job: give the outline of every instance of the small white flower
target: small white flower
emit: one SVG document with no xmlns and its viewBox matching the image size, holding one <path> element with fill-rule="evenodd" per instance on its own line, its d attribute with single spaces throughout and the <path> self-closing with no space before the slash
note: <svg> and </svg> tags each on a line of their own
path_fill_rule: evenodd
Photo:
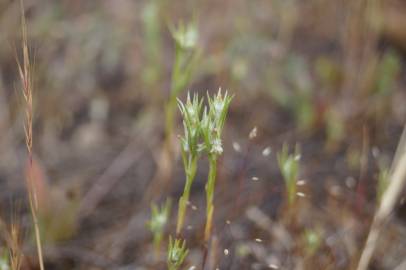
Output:
<svg viewBox="0 0 406 270">
<path fill-rule="evenodd" d="M 183 49 L 191 49 L 195 47 L 197 43 L 198 36 L 198 32 L 196 26 L 192 23 L 191 23 L 187 25 L 181 25 L 174 31 L 173 32 L 173 37 L 177 42 Z"/>
<path fill-rule="evenodd" d="M 156 220 L 155 220 L 158 226 L 159 225 L 161 227 L 162 227 L 166 224 L 167 220 L 167 217 L 165 212 L 164 212 L 160 213 L 160 214 L 156 216 Z"/>
</svg>

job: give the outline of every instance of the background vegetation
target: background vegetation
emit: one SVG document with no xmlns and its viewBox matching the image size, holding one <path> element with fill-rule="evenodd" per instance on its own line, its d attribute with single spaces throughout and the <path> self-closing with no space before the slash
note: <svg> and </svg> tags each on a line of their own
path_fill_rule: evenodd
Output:
<svg viewBox="0 0 406 270">
<path fill-rule="evenodd" d="M 32 165 L 27 164 L 26 134 L 23 127 L 26 115 L 26 103 L 22 94 L 17 59 L 23 59 L 20 1 L 0 0 L 0 204 L 2 240 L 0 244 L 0 270 L 8 269 L 10 254 L 23 253 L 21 269 L 37 269 L 38 260 L 25 178 L 28 171 L 36 191 L 38 218 L 46 269 L 167 269 L 169 235 L 180 236 L 176 231 L 178 202 L 184 191 L 185 177 L 179 136 L 183 136 L 182 116 L 176 105 L 176 97 L 186 103 L 187 92 L 203 97 L 215 95 L 220 87 L 233 96 L 221 137 L 223 153 L 217 159 L 216 187 L 214 194 L 214 211 L 210 241 L 205 241 L 206 205 L 205 187 L 208 176 L 210 159 L 202 155 L 194 177 L 181 236 L 189 250 L 181 269 L 201 269 L 203 261 L 208 269 L 356 269 L 376 210 L 389 183 L 391 163 L 406 120 L 405 64 L 406 34 L 406 6 L 403 1 L 359 0 L 329 1 L 323 0 L 133 1 L 127 0 L 79 1 L 25 0 L 24 6 L 31 59 L 33 92 Z M 385 228 L 381 232 L 369 269 L 405 269 L 406 204 L 403 191 Z M 154 223 L 153 216 L 161 218 Z"/>
</svg>

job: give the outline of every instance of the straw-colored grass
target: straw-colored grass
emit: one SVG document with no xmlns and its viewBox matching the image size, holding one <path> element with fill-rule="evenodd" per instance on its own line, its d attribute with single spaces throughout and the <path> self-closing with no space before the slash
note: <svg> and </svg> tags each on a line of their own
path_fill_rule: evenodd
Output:
<svg viewBox="0 0 406 270">
<path fill-rule="evenodd" d="M 32 131 L 33 121 L 33 86 L 32 67 L 30 62 L 30 58 L 28 46 L 27 29 L 24 11 L 23 1 L 21 0 L 21 16 L 22 38 L 23 61 L 21 62 L 16 54 L 16 59 L 23 92 L 25 113 L 25 121 L 24 125 L 26 145 L 28 153 L 28 165 L 26 178 L 30 207 L 34 225 L 34 230 L 36 242 L 39 264 L 41 270 L 45 270 L 44 265 L 42 247 L 40 233 L 38 218 L 38 201 L 35 188 L 33 184 L 33 135 Z"/>
</svg>

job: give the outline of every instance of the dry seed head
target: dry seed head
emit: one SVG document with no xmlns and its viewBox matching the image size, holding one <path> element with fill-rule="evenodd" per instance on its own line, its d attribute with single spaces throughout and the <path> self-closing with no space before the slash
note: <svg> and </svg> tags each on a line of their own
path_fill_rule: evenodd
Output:
<svg viewBox="0 0 406 270">
<path fill-rule="evenodd" d="M 263 149 L 262 154 L 264 156 L 269 156 L 271 152 L 271 147 L 265 147 L 267 148 Z"/>
<path fill-rule="evenodd" d="M 297 185 L 300 186 L 302 186 L 306 184 L 306 180 L 299 180 L 298 182 L 297 180 Z"/>
<path fill-rule="evenodd" d="M 305 197 L 306 195 L 302 192 L 297 192 L 296 195 L 300 197 Z"/>
<path fill-rule="evenodd" d="M 250 131 L 249 135 L 249 139 L 251 139 L 251 140 L 257 137 L 257 128 L 256 126 Z"/>
<path fill-rule="evenodd" d="M 241 152 L 241 147 L 239 143 L 237 142 L 233 142 L 232 147 L 233 145 L 233 149 L 237 152 Z"/>
<path fill-rule="evenodd" d="M 33 84 L 31 70 L 32 70 L 30 62 L 28 46 L 28 42 L 24 9 L 22 0 L 20 1 L 21 13 L 22 37 L 23 61 L 22 65 L 18 58 L 17 53 L 15 53 L 18 69 L 22 86 L 23 94 L 25 102 L 25 111 L 26 117 L 24 126 L 25 132 L 26 144 L 28 152 L 30 168 L 27 179 L 28 184 L 32 179 L 32 151 L 33 139 L 32 133 L 33 111 L 32 90 Z M 36 243 L 40 269 L 44 270 L 44 266 L 40 233 L 37 214 L 38 208 L 38 203 L 35 190 L 28 186 L 28 193 L 32 217 L 33 219 Z"/>
</svg>

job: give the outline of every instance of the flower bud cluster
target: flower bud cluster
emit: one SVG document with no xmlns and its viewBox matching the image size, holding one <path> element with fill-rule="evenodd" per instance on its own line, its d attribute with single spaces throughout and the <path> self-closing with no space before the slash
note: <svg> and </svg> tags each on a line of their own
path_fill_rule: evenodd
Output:
<svg viewBox="0 0 406 270">
<path fill-rule="evenodd" d="M 229 96 L 227 92 L 223 95 L 220 88 L 217 94 L 213 97 L 208 96 L 208 107 L 205 107 L 201 117 L 202 105 L 202 101 L 196 96 L 194 96 L 192 101 L 189 94 L 185 105 L 178 100 L 180 110 L 183 117 L 184 135 L 181 139 L 182 149 L 182 153 L 189 153 L 194 156 L 197 156 L 200 151 L 205 151 L 210 155 L 218 156 L 222 154 L 223 150 L 221 137 L 223 128 L 232 96 Z M 200 142 L 200 138 L 202 138 L 202 142 Z"/>
</svg>

